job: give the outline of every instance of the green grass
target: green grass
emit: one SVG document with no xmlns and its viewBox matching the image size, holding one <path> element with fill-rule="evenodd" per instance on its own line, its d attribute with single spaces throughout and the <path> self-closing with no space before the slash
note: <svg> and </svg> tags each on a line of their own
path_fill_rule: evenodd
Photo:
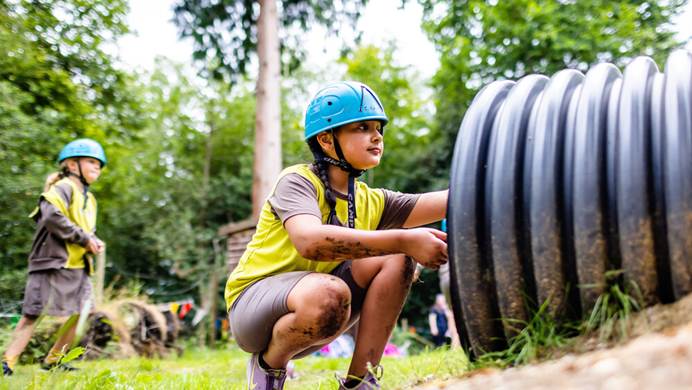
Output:
<svg viewBox="0 0 692 390">
<path fill-rule="evenodd" d="M 633 283 L 627 288 L 623 289 L 617 284 L 610 285 L 608 289 L 597 299 L 595 306 L 589 315 L 581 325 L 583 333 L 589 333 L 597 331 L 600 341 L 609 341 L 617 338 L 622 339 L 627 337 L 631 314 L 640 309 L 641 293 L 637 285 Z M 620 277 L 621 271 L 612 271 L 606 274 L 606 278 L 609 279 Z"/>
<path fill-rule="evenodd" d="M 625 340 L 632 314 L 640 308 L 641 293 L 636 285 L 632 283 L 628 288 L 621 288 L 617 280 L 622 274 L 621 270 L 607 271 L 605 276 L 609 286 L 598 298 L 593 309 L 580 321 L 559 321 L 547 314 L 548 300 L 536 309 L 527 303 L 527 309 L 531 314 L 531 318 L 528 322 L 505 318 L 506 323 L 515 326 L 517 333 L 509 342 L 508 348 L 502 351 L 485 353 L 470 364 L 470 370 L 488 367 L 500 367 L 516 366 L 547 359 L 560 350 L 570 350 L 578 341 L 594 335 L 602 342 Z"/>
<path fill-rule="evenodd" d="M 481 355 L 472 364 L 473 369 L 488 367 L 505 367 L 526 364 L 540 359 L 545 351 L 563 347 L 568 344 L 572 328 L 571 324 L 560 324 L 546 312 L 550 301 L 546 301 L 536 310 L 532 310 L 532 318 L 528 321 L 523 321 L 507 319 L 509 323 L 516 325 L 517 333 L 509 342 L 509 347 L 503 351 L 491 352 Z"/>
<path fill-rule="evenodd" d="M 202 350 L 188 351 L 181 358 L 174 357 L 159 359 L 136 358 L 121 360 L 100 360 L 76 362 L 75 366 L 82 369 L 77 372 L 44 372 L 36 365 L 19 365 L 12 377 L 0 379 L 0 389 L 159 389 L 245 389 L 245 367 L 249 355 L 235 348 L 224 350 Z M 438 349 L 414 356 L 398 358 L 385 358 L 382 363 L 384 369 L 383 388 L 390 389 L 405 388 L 433 379 L 443 379 L 456 377 L 464 373 L 468 365 L 468 361 L 464 353 L 459 350 Z M 336 389 L 337 385 L 334 374 L 344 375 L 350 359 L 333 359 L 318 357 L 309 357 L 295 362 L 298 378 L 287 381 L 285 389 Z"/>
<path fill-rule="evenodd" d="M 585 335 L 597 333 L 600 340 L 626 335 L 628 321 L 632 313 L 639 308 L 636 285 L 624 290 L 616 283 L 611 283 L 606 291 L 599 298 L 594 309 L 580 322 L 558 322 L 546 313 L 547 302 L 532 311 L 531 319 L 526 322 L 512 320 L 517 326 L 517 335 L 510 340 L 508 350 L 484 354 L 471 364 L 463 351 L 444 349 L 430 350 L 425 347 L 425 343 L 418 343 L 418 348 L 424 348 L 422 353 L 407 357 L 383 359 L 384 374 L 382 384 L 384 389 L 408 388 L 425 382 L 456 378 L 473 369 L 488 367 L 503 367 L 521 365 L 550 357 L 552 351 L 571 346 L 577 334 Z M 81 371 L 73 373 L 49 372 L 41 371 L 37 365 L 19 365 L 13 377 L 0 379 L 0 390 L 21 388 L 30 389 L 239 389 L 245 389 L 245 368 L 249 355 L 234 347 L 218 350 L 190 350 L 181 357 L 171 357 L 163 359 L 134 358 L 122 360 L 101 360 L 76 362 Z M 295 361 L 295 369 L 299 378 L 287 380 L 286 389 L 337 389 L 335 374 L 345 375 L 350 359 L 311 357 Z M 0 332 L 0 341 L 7 338 L 9 332 Z M 610 279 L 618 277 L 618 271 L 607 275 Z M 403 333 L 397 336 L 403 340 L 411 336 Z"/>
</svg>

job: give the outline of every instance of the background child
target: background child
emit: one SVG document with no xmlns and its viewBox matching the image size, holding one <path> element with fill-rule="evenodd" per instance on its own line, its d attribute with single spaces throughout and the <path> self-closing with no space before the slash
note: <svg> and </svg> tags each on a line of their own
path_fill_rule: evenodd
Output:
<svg viewBox="0 0 692 390">
<path fill-rule="evenodd" d="M 42 367 L 48 369 L 55 367 L 66 370 L 74 370 L 69 365 L 59 363 L 60 357 L 69 349 L 75 335 L 75 329 L 79 313 L 91 296 L 91 283 L 89 278 L 94 268 L 89 254 L 103 252 L 104 244 L 94 235 L 97 209 L 96 201 L 89 188 L 98 178 L 107 161 L 102 147 L 91 139 L 78 139 L 66 145 L 59 154 L 60 171 L 48 176 L 36 210 L 31 215 L 37 224 L 29 260 L 29 273 L 26 285 L 23 306 L 23 314 L 14 331 L 12 339 L 3 356 L 2 364 L 4 376 L 12 375 L 15 364 L 31 338 L 40 315 L 45 314 L 69 318 L 58 333 L 57 340 L 45 358 Z"/>
<path fill-rule="evenodd" d="M 248 365 L 247 377 L 249 388 L 281 388 L 285 379 L 285 368 L 289 360 L 307 355 L 333 340 L 359 319 L 355 348 L 347 377 L 339 380 L 340 388 L 379 388 L 380 359 L 410 288 L 416 261 L 434 269 L 447 262 L 446 234 L 434 229 L 402 229 L 431 223 L 444 218 L 448 192 L 444 191 L 416 195 L 371 188 L 355 179 L 366 170 L 378 166 L 384 149 L 383 132 L 388 119 L 376 94 L 368 86 L 355 82 L 340 82 L 325 87 L 313 98 L 306 112 L 305 137 L 315 158 L 314 163 L 289 167 L 283 171 L 261 212 L 256 232 L 225 287 L 232 331 L 240 347 L 253 354 Z M 379 369 L 369 371 L 368 364 Z"/>
<path fill-rule="evenodd" d="M 428 321 L 432 338 L 435 345 L 437 347 L 447 344 L 447 337 L 451 316 L 451 311 L 448 309 L 444 294 L 437 294 L 436 297 L 435 302 L 430 310 Z"/>
</svg>

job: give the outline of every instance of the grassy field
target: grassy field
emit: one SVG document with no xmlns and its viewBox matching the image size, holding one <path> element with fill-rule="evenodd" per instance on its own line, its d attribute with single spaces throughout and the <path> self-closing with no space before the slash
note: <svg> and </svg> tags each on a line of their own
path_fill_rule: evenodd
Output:
<svg viewBox="0 0 692 390">
<path fill-rule="evenodd" d="M 245 367 L 249 355 L 236 349 L 222 350 L 203 350 L 189 351 L 179 358 L 175 357 L 160 359 L 135 358 L 123 360 L 102 360 L 75 362 L 75 366 L 82 369 L 77 372 L 66 373 L 58 372 L 46 372 L 39 369 L 38 365 L 18 366 L 13 377 L 0 379 L 0 389 L 218 389 L 243 389 L 245 385 Z M 434 379 L 444 379 L 461 375 L 467 367 L 467 357 L 459 350 L 439 349 L 414 356 L 397 358 L 385 358 L 382 363 L 384 368 L 383 389 L 407 388 Z M 348 359 L 331 359 L 319 357 L 309 357 L 295 362 L 298 378 L 287 381 L 286 389 L 337 389 L 334 373 L 344 374 L 348 365 Z"/>
</svg>

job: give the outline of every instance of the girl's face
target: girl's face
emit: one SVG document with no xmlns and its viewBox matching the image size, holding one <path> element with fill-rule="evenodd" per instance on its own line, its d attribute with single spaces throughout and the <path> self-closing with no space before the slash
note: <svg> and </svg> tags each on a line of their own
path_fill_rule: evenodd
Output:
<svg viewBox="0 0 692 390">
<path fill-rule="evenodd" d="M 101 171 L 101 162 L 96 159 L 88 157 L 81 157 L 76 159 L 71 159 L 68 163 L 68 167 L 73 174 L 79 175 L 79 166 L 81 166 L 81 171 L 84 178 L 88 184 L 92 184 L 99 178 Z"/>
<path fill-rule="evenodd" d="M 384 149 L 381 121 L 373 120 L 345 124 L 335 131 L 335 135 L 338 140 L 346 160 L 356 169 L 369 169 L 379 165 Z"/>
</svg>

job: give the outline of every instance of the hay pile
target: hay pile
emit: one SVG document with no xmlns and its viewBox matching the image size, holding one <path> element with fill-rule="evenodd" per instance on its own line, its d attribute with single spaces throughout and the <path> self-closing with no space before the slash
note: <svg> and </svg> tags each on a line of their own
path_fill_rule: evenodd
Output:
<svg viewBox="0 0 692 390">
<path fill-rule="evenodd" d="M 79 344 L 86 349 L 85 358 L 92 359 L 101 357 L 124 358 L 136 355 L 150 357 L 163 357 L 169 354 L 171 350 L 181 354 L 183 349 L 176 345 L 180 328 L 180 323 L 176 315 L 167 310 L 137 299 L 124 299 L 115 301 L 96 307 L 89 317 L 88 326 Z"/>
</svg>

